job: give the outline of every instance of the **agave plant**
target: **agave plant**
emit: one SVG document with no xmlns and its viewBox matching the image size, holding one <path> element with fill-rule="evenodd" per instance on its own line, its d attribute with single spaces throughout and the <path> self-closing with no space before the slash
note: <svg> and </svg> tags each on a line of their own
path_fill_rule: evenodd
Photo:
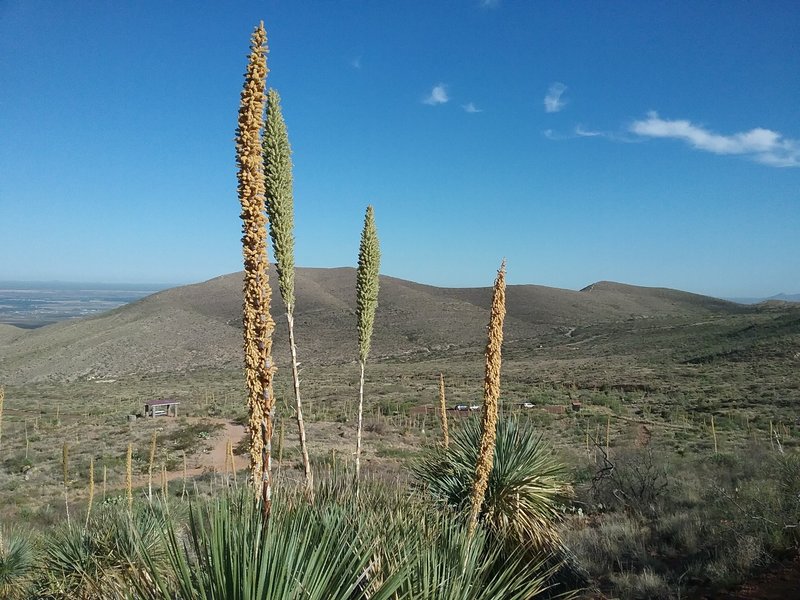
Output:
<svg viewBox="0 0 800 600">
<path fill-rule="evenodd" d="M 566 480 L 566 467 L 557 460 L 548 444 L 528 426 L 514 419 L 503 419 L 498 424 L 493 467 L 480 513 L 480 520 L 493 531 L 523 542 L 530 542 L 535 548 L 548 549 L 558 545 L 558 536 L 555 525 L 559 519 L 561 502 L 573 493 Z M 427 450 L 412 469 L 417 478 L 429 491 L 435 500 L 459 511 L 466 511 L 469 506 L 481 432 L 480 424 L 470 419 L 459 429 L 451 433 L 449 448 L 434 447 Z"/>
<path fill-rule="evenodd" d="M 34 555 L 30 539 L 17 534 L 10 534 L 0 531 L 0 598 L 6 598 L 10 600 L 27 597 L 27 590 L 29 586 L 33 569 Z"/>
</svg>

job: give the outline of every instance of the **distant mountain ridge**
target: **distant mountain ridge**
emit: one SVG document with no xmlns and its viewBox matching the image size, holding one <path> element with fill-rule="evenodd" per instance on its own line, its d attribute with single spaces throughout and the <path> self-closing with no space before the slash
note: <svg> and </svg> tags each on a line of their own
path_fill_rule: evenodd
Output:
<svg viewBox="0 0 800 600">
<path fill-rule="evenodd" d="M 800 302 L 800 293 L 796 294 L 790 294 L 781 293 L 768 297 L 738 298 L 729 298 L 730 301 L 742 304 L 756 304 L 764 302 L 776 301 L 781 302 L 794 302 L 792 303 Z"/>
<path fill-rule="evenodd" d="M 197 368 L 238 367 L 241 362 L 241 273 L 232 273 L 201 283 L 168 289 L 97 316 L 66 321 L 27 331 L 0 325 L 0 379 L 13 382 L 115 377 L 133 373 L 170 372 Z M 594 323 L 681 316 L 702 318 L 713 314 L 746 312 L 753 309 L 727 301 L 670 289 L 641 287 L 602 281 L 577 291 L 530 285 L 511 285 L 507 290 L 506 341 L 530 340 Z M 448 349 L 466 349 L 479 352 L 483 348 L 492 288 L 439 288 L 382 275 L 373 346 L 374 359 Z M 296 326 L 301 359 L 305 364 L 348 362 L 356 357 L 355 270 L 351 268 L 318 269 L 301 267 L 296 274 Z M 285 360 L 285 320 L 274 267 L 270 279 L 273 286 L 272 314 L 276 322 L 274 346 L 277 360 Z"/>
</svg>

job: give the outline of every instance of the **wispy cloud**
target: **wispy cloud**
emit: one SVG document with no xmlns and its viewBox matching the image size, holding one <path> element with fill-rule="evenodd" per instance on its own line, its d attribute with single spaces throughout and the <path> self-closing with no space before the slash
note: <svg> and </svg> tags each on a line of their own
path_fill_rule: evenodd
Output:
<svg viewBox="0 0 800 600">
<path fill-rule="evenodd" d="M 449 100 L 445 84 L 439 83 L 438 85 L 434 86 L 430 94 L 423 99 L 423 104 L 436 105 L 447 103 Z"/>
<path fill-rule="evenodd" d="M 362 68 L 361 57 L 357 56 L 350 61 L 350 66 L 355 69 L 360 69 Z"/>
<path fill-rule="evenodd" d="M 463 105 L 462 106 L 463 110 L 468 113 L 478 113 L 483 112 L 483 110 L 478 108 L 473 102 L 468 102 L 467 104 Z"/>
<path fill-rule="evenodd" d="M 643 137 L 680 139 L 697 149 L 721 155 L 743 155 L 763 164 L 779 167 L 800 167 L 800 141 L 785 138 L 782 134 L 768 129 L 757 128 L 744 132 L 727 135 L 717 134 L 687 120 L 668 120 L 660 118 L 656 112 L 649 112 L 646 119 L 634 121 L 629 128 L 631 132 Z"/>
<path fill-rule="evenodd" d="M 577 125 L 574 130 L 575 135 L 579 137 L 609 137 L 609 134 L 606 132 L 594 130 L 585 129 L 582 125 Z"/>
<path fill-rule="evenodd" d="M 567 89 L 567 86 L 560 82 L 553 82 L 550 86 L 544 100 L 545 111 L 548 113 L 560 112 L 566 104 L 566 100 L 562 100 L 563 95 Z"/>
<path fill-rule="evenodd" d="M 495 8 L 500 5 L 500 0 L 480 0 L 480 5 L 484 8 Z"/>
</svg>

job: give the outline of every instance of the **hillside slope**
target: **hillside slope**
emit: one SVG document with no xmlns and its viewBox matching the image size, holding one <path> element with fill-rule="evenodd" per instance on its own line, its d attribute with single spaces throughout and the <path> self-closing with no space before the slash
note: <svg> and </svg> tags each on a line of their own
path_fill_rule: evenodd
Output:
<svg viewBox="0 0 800 600">
<path fill-rule="evenodd" d="M 101 315 L 85 319 L 65 321 L 33 330 L 0 327 L 0 379 L 13 382 L 116 377 L 133 373 L 169 372 L 194 368 L 239 366 L 241 359 L 241 273 L 234 273 L 197 284 L 169 289 Z M 594 323 L 679 316 L 694 317 L 746 311 L 745 306 L 678 291 L 601 282 L 579 292 L 531 285 L 509 286 L 507 296 L 506 340 L 527 340 Z M 438 288 L 386 276 L 382 277 L 373 348 L 375 359 L 457 348 L 481 350 L 491 297 L 491 288 Z M 332 363 L 353 360 L 356 355 L 355 270 L 350 268 L 326 269 L 302 268 L 296 272 L 296 323 L 300 360 L 306 363 Z M 282 303 L 275 289 L 272 314 L 276 321 L 275 350 L 278 361 L 286 360 L 285 323 Z M 276 286 L 274 269 L 270 281 Z"/>
</svg>

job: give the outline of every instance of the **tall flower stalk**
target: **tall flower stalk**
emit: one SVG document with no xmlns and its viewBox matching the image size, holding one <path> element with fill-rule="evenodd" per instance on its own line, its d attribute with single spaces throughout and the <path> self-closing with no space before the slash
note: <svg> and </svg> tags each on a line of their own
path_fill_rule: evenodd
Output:
<svg viewBox="0 0 800 600">
<path fill-rule="evenodd" d="M 265 88 L 267 72 L 266 57 L 267 53 L 266 34 L 262 21 L 251 37 L 251 49 L 242 92 L 236 134 L 236 150 L 238 189 L 241 208 L 244 271 L 243 294 L 243 328 L 245 373 L 248 391 L 251 479 L 257 492 L 261 497 L 264 518 L 268 517 L 271 506 L 271 442 L 274 405 L 272 382 L 274 371 L 271 354 L 271 337 L 275 326 L 269 311 L 272 292 L 269 286 L 266 242 L 265 189 L 261 137 L 261 130 L 266 101 Z"/>
<path fill-rule="evenodd" d="M 306 482 L 306 492 L 309 500 L 313 500 L 313 479 L 307 446 L 300 391 L 299 365 L 294 332 L 294 319 L 295 297 L 294 222 L 291 149 L 287 131 L 280 104 L 280 96 L 276 90 L 270 89 L 267 95 L 267 111 L 263 144 L 263 157 L 266 193 L 266 210 L 269 222 L 269 228 L 279 281 L 279 289 L 286 309 L 296 416 Z"/>
<path fill-rule="evenodd" d="M 374 321 L 378 300 L 379 283 L 380 251 L 374 216 L 374 210 L 372 206 L 368 206 L 366 212 L 360 245 L 358 262 L 356 288 L 356 308 L 358 327 L 358 332 L 360 375 L 356 459 L 356 475 L 357 489 L 360 479 L 360 460 L 362 440 L 364 377 L 366 361 L 369 354 Z"/>
<path fill-rule="evenodd" d="M 2 439 L 2 422 L 3 410 L 4 398 L 5 394 L 4 389 L 1 385 L 0 388 L 0 442 Z"/>
<path fill-rule="evenodd" d="M 501 351 L 503 339 L 503 325 L 506 311 L 505 306 L 505 260 L 503 260 L 494 284 L 489 325 L 487 346 L 485 352 L 484 400 L 481 424 L 481 434 L 479 451 L 475 469 L 474 481 L 470 501 L 471 509 L 469 523 L 470 536 L 474 532 L 487 487 L 493 464 L 496 436 L 500 387 L 501 361 Z"/>
<path fill-rule="evenodd" d="M 445 386 L 443 374 L 440 372 L 439 389 L 439 403 L 440 415 L 443 439 L 442 442 L 444 448 L 449 448 L 449 431 L 446 408 Z"/>
</svg>

